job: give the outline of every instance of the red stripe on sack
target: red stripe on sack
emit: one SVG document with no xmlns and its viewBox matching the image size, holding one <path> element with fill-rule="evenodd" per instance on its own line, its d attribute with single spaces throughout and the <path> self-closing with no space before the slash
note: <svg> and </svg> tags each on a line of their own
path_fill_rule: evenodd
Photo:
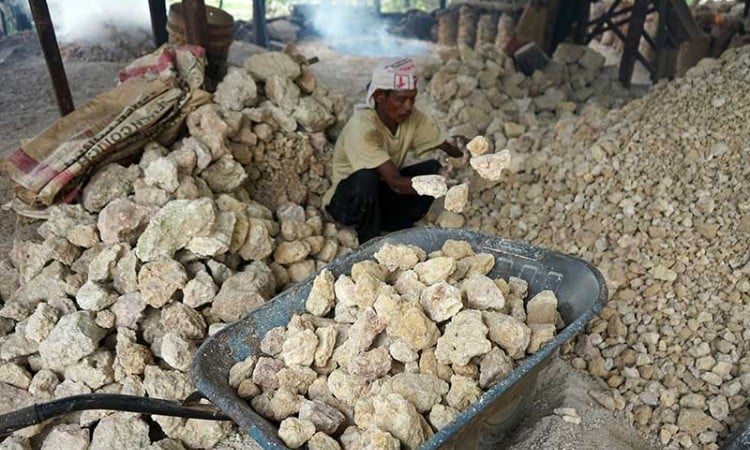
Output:
<svg viewBox="0 0 750 450">
<path fill-rule="evenodd" d="M 163 51 L 159 56 L 155 64 L 135 67 L 128 70 L 121 71 L 118 76 L 120 82 L 123 82 L 131 78 L 140 77 L 149 72 L 159 73 L 173 65 L 174 59 L 171 53 L 167 51 Z"/>
<path fill-rule="evenodd" d="M 20 148 L 10 154 L 6 159 L 10 163 L 19 170 L 27 174 L 33 170 L 38 166 L 39 162 L 34 159 L 29 155 L 21 148 Z"/>
</svg>

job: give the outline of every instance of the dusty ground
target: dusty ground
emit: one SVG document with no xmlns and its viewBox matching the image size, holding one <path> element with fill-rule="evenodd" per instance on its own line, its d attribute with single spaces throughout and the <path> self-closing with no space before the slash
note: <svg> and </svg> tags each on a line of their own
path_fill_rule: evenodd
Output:
<svg viewBox="0 0 750 450">
<path fill-rule="evenodd" d="M 624 419 L 599 406 L 587 393 L 591 390 L 604 390 L 606 386 L 584 373 L 577 371 L 564 361 L 557 359 L 543 372 L 528 416 L 510 438 L 509 444 L 512 449 L 648 449 L 657 447 L 639 435 Z M 18 146 L 19 140 L 32 137 L 59 118 L 46 67 L 36 44 L 34 34 L 18 38 L 0 41 L 0 78 L 3 82 L 0 97 L 0 155 L 5 155 Z M 361 100 L 375 59 L 353 56 L 340 56 L 317 44 L 301 47 L 308 56 L 317 55 L 321 61 L 312 67 L 325 85 L 343 92 L 356 101 Z M 67 60 L 65 66 L 76 105 L 114 86 L 115 74 L 125 64 L 109 62 L 85 62 Z M 7 255 L 15 237 L 31 235 L 33 229 L 27 222 L 18 220 L 12 212 L 0 211 L 0 255 Z M 582 420 L 578 425 L 566 422 L 553 411 L 559 407 L 575 408 Z M 11 184 L 6 177 L 0 177 L 0 202 L 6 203 L 11 197 Z M 230 59 L 241 60 L 241 55 L 256 51 L 252 46 L 238 45 Z"/>
</svg>

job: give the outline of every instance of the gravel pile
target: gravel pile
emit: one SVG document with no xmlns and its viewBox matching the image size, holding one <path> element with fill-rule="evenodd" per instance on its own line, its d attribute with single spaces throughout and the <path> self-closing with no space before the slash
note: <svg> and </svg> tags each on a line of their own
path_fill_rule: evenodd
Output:
<svg viewBox="0 0 750 450">
<path fill-rule="evenodd" d="M 331 145 L 324 132 L 337 123 L 335 103 L 341 101 L 316 83 L 305 62 L 284 53 L 266 53 L 248 58 L 244 68 L 234 68 L 218 87 L 214 101 L 187 117 L 188 136 L 168 149 L 154 142 L 147 145 L 137 165 L 108 164 L 97 171 L 83 189 L 81 204 L 52 206 L 38 229 L 39 241 L 16 241 L 11 256 L 13 267 L 5 263 L 0 275 L 0 294 L 5 301 L 0 311 L 0 414 L 37 402 L 92 392 L 118 393 L 181 400 L 193 391 L 188 372 L 193 355 L 200 341 L 264 302 L 287 285 L 304 279 L 335 258 L 358 245 L 355 233 L 325 222 L 316 205 L 328 186 L 324 168 Z M 17 449 L 66 444 L 66 448 L 145 448 L 151 445 L 151 428 L 166 438 L 153 448 L 213 448 L 233 430 L 230 423 L 97 411 L 70 414 L 54 422 L 24 429 L 13 438 Z M 291 168 L 298 185 L 276 180 L 286 188 L 273 192 L 273 199 L 259 195 L 272 209 L 253 199 L 254 191 L 265 188 L 268 179 Z"/>
<path fill-rule="evenodd" d="M 463 226 L 575 254 L 595 263 L 606 276 L 612 298 L 608 306 L 567 351 L 573 365 L 605 380 L 613 393 L 595 399 L 609 409 L 622 411 L 637 428 L 668 446 L 715 448 L 748 414 L 747 400 L 750 393 L 750 260 L 750 170 L 747 165 L 750 130 L 745 119 L 750 111 L 747 92 L 750 85 L 750 49 L 728 50 L 720 60 L 705 59 L 682 79 L 656 86 L 649 94 L 609 113 L 594 101 L 577 107 L 578 116 L 564 112 L 565 100 L 557 102 L 557 122 L 540 120 L 546 113 L 519 113 L 521 129 L 515 137 L 508 136 L 508 121 L 501 122 L 506 129 L 495 135 L 495 147 L 511 149 L 514 162 L 500 180 L 491 184 L 478 179 L 467 166 L 455 168 L 455 179 L 470 183 L 469 201 L 462 215 L 444 211 L 427 219 L 442 226 Z"/>
</svg>

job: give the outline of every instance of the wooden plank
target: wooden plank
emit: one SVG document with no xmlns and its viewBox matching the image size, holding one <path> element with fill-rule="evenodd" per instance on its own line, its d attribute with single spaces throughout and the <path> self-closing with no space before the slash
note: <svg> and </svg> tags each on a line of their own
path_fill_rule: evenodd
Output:
<svg viewBox="0 0 750 450">
<path fill-rule="evenodd" d="M 627 36 L 624 40 L 624 47 L 619 69 L 619 80 L 624 86 L 629 87 L 630 85 L 635 64 L 637 60 L 645 60 L 639 52 L 638 48 L 643 31 L 650 0 L 635 0 L 629 24 Z"/>
<path fill-rule="evenodd" d="M 186 39 L 188 44 L 201 46 L 206 49 L 209 41 L 207 17 L 204 0 L 182 0 L 183 11 L 186 31 Z"/>
<path fill-rule="evenodd" d="M 35 23 L 38 36 L 52 82 L 57 103 L 61 116 L 64 116 L 75 110 L 69 86 L 50 15 L 49 9 L 46 0 L 30 0 L 29 3 L 32 15 Z"/>
<path fill-rule="evenodd" d="M 167 19 L 166 0 L 149 0 L 149 6 L 152 30 L 155 46 L 159 47 L 168 41 L 168 35 L 166 26 L 167 24 Z"/>
<path fill-rule="evenodd" d="M 609 20 L 607 20 L 615 16 L 613 13 L 614 9 L 620 4 L 622 0 L 615 0 L 609 9 L 604 15 L 597 19 L 597 25 L 588 37 L 587 39 L 587 43 L 591 41 L 594 37 L 601 33 L 602 33 L 602 29 Z M 588 24 L 590 25 L 594 23 Z"/>
<path fill-rule="evenodd" d="M 269 40 L 266 17 L 265 0 L 253 0 L 253 22 L 254 28 L 253 28 L 255 44 L 262 47 L 268 48 L 269 44 Z"/>
</svg>

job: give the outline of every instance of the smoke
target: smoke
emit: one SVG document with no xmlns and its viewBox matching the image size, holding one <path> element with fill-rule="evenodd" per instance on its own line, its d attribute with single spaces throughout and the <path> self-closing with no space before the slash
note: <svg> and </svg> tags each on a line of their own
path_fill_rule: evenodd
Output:
<svg viewBox="0 0 750 450">
<path fill-rule="evenodd" d="M 428 52 L 429 48 L 427 44 L 419 40 L 405 39 L 392 35 L 388 30 L 388 25 L 372 11 L 372 7 L 350 7 L 346 5 L 325 3 L 316 8 L 311 18 L 312 25 L 330 47 L 339 52 L 358 55 L 376 57 L 396 57 L 411 56 Z"/>
<path fill-rule="evenodd" d="M 105 42 L 115 31 L 119 33 L 136 33 L 150 30 L 150 15 L 147 1 L 143 0 L 134 1 L 110 0 L 47 0 L 58 40 L 65 43 L 77 42 L 84 43 Z"/>
</svg>

